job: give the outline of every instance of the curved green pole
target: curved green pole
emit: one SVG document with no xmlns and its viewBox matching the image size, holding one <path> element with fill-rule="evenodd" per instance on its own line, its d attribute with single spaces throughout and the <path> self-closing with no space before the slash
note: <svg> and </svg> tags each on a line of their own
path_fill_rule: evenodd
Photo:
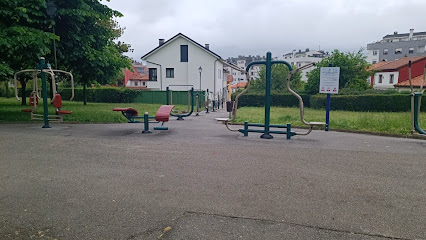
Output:
<svg viewBox="0 0 426 240">
<path fill-rule="evenodd" d="M 415 92 L 413 98 L 414 96 L 414 127 L 417 132 L 421 134 L 425 134 L 426 136 L 426 132 L 421 128 L 420 128 L 418 120 L 419 116 L 419 112 L 420 112 L 419 106 L 420 98 L 422 97 L 422 93 L 420 92 Z"/>
<path fill-rule="evenodd" d="M 184 120 L 184 117 L 188 117 L 188 116 L 192 115 L 194 108 L 194 88 L 192 87 L 190 91 L 191 91 L 191 109 L 189 113 L 185 114 L 172 114 L 172 113 L 169 115 L 176 117 L 178 117 L 177 120 Z"/>
<path fill-rule="evenodd" d="M 270 116 L 271 94 L 271 77 L 272 65 L 275 64 L 284 64 L 289 68 L 289 72 L 293 70 L 291 66 L 288 62 L 284 61 L 276 60 L 278 61 L 272 61 L 271 52 L 267 52 L 267 54 L 266 61 L 255 61 L 250 63 L 246 68 L 246 72 L 249 72 L 251 66 L 256 65 L 262 64 L 266 65 L 266 77 L 265 98 L 265 112 L 264 133 L 259 137 L 261 138 L 268 139 L 272 139 L 273 137 L 270 133 Z"/>
</svg>

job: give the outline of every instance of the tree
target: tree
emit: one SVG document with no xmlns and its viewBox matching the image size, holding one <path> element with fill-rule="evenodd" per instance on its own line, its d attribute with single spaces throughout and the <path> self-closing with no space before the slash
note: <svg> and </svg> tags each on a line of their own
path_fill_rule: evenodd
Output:
<svg viewBox="0 0 426 240">
<path fill-rule="evenodd" d="M 58 58 L 58 65 L 63 66 L 72 71 L 75 76 L 76 81 L 81 83 L 83 86 L 84 105 L 86 105 L 86 86 L 91 83 L 96 82 L 101 84 L 114 83 L 120 76 L 122 68 L 130 68 L 131 64 L 131 60 L 121 54 L 128 51 L 129 44 L 116 43 L 113 41 L 122 35 L 123 29 L 119 27 L 117 23 L 113 18 L 123 16 L 120 12 L 113 10 L 97 1 L 91 0 L 56 0 L 56 4 L 58 8 L 58 12 L 55 18 L 56 34 L 62 39 L 58 44 L 57 50 Z"/>
<path fill-rule="evenodd" d="M 271 91 L 280 92 L 286 92 L 286 80 L 289 70 L 287 66 L 283 64 L 273 64 L 271 70 Z M 261 66 L 259 74 L 259 78 L 255 80 L 251 83 L 254 90 L 260 91 L 264 91 L 266 86 L 266 66 Z M 290 87 L 293 89 L 301 89 L 302 84 L 301 77 L 301 72 L 298 72 L 294 75 L 293 75 L 290 81 Z"/>
<path fill-rule="evenodd" d="M 320 74 L 320 67 L 328 67 L 330 63 L 334 67 L 340 67 L 340 75 L 339 88 L 342 89 L 346 88 L 348 89 L 365 90 L 371 87 L 368 85 L 367 80 L 371 73 L 367 70 L 369 66 L 366 60 L 366 56 L 364 56 L 362 52 L 364 50 L 361 48 L 358 52 L 354 53 L 343 53 L 338 50 L 334 50 L 330 56 L 321 60 L 318 64 L 316 68 L 307 74 L 308 80 L 307 84 L 305 86 L 305 90 L 309 93 L 313 94 L 319 92 Z"/>
<path fill-rule="evenodd" d="M 55 35 L 45 30 L 48 24 L 46 13 L 39 9 L 46 9 L 46 4 L 44 0 L 10 0 L 6 1 L 0 1 L 0 80 L 12 79 L 13 73 L 20 70 L 34 67 L 40 57 L 50 52 L 50 45 L 53 39 L 59 40 Z M 25 75 L 19 78 L 22 88 L 22 105 L 26 105 L 26 84 L 31 77 Z"/>
<path fill-rule="evenodd" d="M 114 40 L 121 36 L 123 30 L 113 18 L 122 16 L 122 14 L 100 3 L 101 0 L 55 0 L 54 2 L 57 7 L 57 12 L 53 20 L 46 14 L 46 0 L 9 0 L 0 2 L 0 76 L 10 78 L 13 73 L 22 69 L 33 68 L 41 55 L 46 57 L 47 62 L 54 63 L 54 57 L 51 51 L 53 40 L 57 41 L 57 55 L 58 65 L 53 68 L 72 71 L 76 81 L 82 83 L 84 87 L 84 96 L 86 92 L 86 87 L 89 83 L 96 82 L 103 84 L 112 83 L 119 77 L 122 68 L 131 66 L 131 60 L 121 54 L 129 49 L 129 44 L 115 44 Z M 25 96 L 25 87 L 28 77 L 19 78 L 23 87 L 23 96 Z M 55 26 L 56 34 L 51 33 Z"/>
</svg>

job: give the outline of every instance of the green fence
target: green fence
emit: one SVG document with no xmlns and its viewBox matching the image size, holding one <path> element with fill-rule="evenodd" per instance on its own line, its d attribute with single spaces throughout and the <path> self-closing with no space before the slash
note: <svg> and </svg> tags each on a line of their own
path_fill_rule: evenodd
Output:
<svg viewBox="0 0 426 240">
<path fill-rule="evenodd" d="M 136 103 L 159 104 L 166 104 L 166 91 L 159 91 L 137 90 L 122 88 L 87 88 L 86 91 L 86 98 L 88 102 L 122 103 Z M 188 105 L 188 91 L 172 91 L 172 103 L 175 105 Z M 71 89 L 63 89 L 59 90 L 64 100 L 68 100 L 71 96 Z M 75 101 L 83 101 L 83 89 L 79 88 L 75 90 Z M 195 95 L 198 93 L 201 97 L 199 99 L 202 105 L 205 98 L 203 92 L 194 91 L 194 104 L 195 102 Z"/>
</svg>

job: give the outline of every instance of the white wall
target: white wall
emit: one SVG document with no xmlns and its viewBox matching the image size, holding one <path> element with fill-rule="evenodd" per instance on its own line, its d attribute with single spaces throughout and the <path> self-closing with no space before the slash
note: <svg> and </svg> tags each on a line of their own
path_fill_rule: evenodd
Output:
<svg viewBox="0 0 426 240">
<path fill-rule="evenodd" d="M 374 89 L 383 89 L 394 88 L 394 85 L 398 83 L 399 72 L 376 72 L 374 76 Z M 394 76 L 394 78 L 393 83 L 390 83 L 390 75 L 393 74 Z M 383 75 L 382 82 L 383 83 L 379 83 L 379 75 Z M 370 78 L 370 83 L 371 81 L 371 76 Z"/>
<path fill-rule="evenodd" d="M 367 53 L 367 62 L 371 63 L 372 65 L 374 61 L 376 63 L 379 62 L 379 56 L 380 52 L 379 51 L 381 50 L 377 49 L 376 50 L 368 50 Z M 373 55 L 373 52 L 375 51 L 378 53 L 375 55 Z"/>
<path fill-rule="evenodd" d="M 162 47 L 144 59 L 147 63 L 147 68 L 157 68 L 157 81 L 147 81 L 147 87 L 151 89 L 165 90 L 167 86 L 179 84 L 193 85 L 195 90 L 200 88 L 200 75 L 198 69 L 201 66 L 203 70 L 201 76 L 201 88 L 204 90 L 214 91 L 219 92 L 222 90 L 223 78 L 223 65 L 215 56 L 183 37 L 180 36 Z M 188 62 L 180 62 L 180 45 L 188 45 Z M 174 78 L 166 78 L 166 68 L 174 68 Z M 172 90 L 186 90 L 190 88 L 178 87 L 173 87 Z M 160 75 L 160 66 L 153 64 L 154 63 L 161 64 L 161 69 L 162 73 Z M 216 79 L 216 87 L 215 84 L 215 77 Z"/>
</svg>

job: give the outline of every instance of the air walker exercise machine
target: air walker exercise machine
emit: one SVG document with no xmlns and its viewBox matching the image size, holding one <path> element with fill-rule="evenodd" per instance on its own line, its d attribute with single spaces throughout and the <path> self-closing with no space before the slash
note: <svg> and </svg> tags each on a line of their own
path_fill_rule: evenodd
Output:
<svg viewBox="0 0 426 240">
<path fill-rule="evenodd" d="M 194 108 L 194 90 L 193 85 L 168 85 L 170 86 L 166 87 L 166 99 L 167 105 L 172 105 L 173 97 L 173 92 L 170 88 L 170 87 L 175 86 L 186 87 L 190 86 L 191 88 L 192 89 L 188 90 L 188 108 L 186 112 L 181 111 L 179 114 L 170 113 L 171 116 L 177 117 L 177 120 L 184 120 L 184 117 L 188 117 L 191 115 L 192 115 Z"/>
<path fill-rule="evenodd" d="M 411 134 L 413 134 L 416 132 L 423 135 L 426 135 L 426 131 L 422 129 L 419 125 L 419 117 L 421 106 L 421 99 L 423 94 L 425 90 L 423 88 L 425 84 L 426 66 L 425 67 L 423 75 L 423 78 L 420 85 L 419 92 L 414 92 L 413 84 L 411 78 L 411 67 L 412 63 L 413 62 L 409 61 L 409 80 L 411 92 L 410 97 L 411 95 Z"/>
<path fill-rule="evenodd" d="M 21 101 L 18 95 L 17 84 L 17 75 L 26 72 L 33 72 L 33 90 L 30 96 L 30 106 L 33 108 L 27 109 L 22 109 L 21 112 L 30 112 L 32 120 L 43 120 L 44 122 L 43 128 L 50 128 L 49 121 L 56 121 L 63 122 L 63 115 L 67 115 L 73 113 L 70 111 L 61 110 L 62 104 L 62 100 L 61 95 L 56 92 L 55 73 L 62 73 L 67 75 L 70 77 L 72 89 L 72 95 L 69 101 L 72 101 L 74 97 L 74 84 L 73 75 L 69 72 L 61 70 L 52 70 L 50 64 L 46 64 L 44 57 L 41 57 L 39 62 L 40 63 L 36 65 L 36 69 L 28 69 L 19 71 L 14 74 L 15 95 L 18 101 Z M 47 85 L 46 74 L 50 75 L 53 94 L 54 97 L 51 102 L 55 108 L 56 115 L 49 115 L 48 110 L 47 89 Z M 41 75 L 42 83 L 43 112 L 43 114 L 35 114 L 38 104 L 38 100 L 40 99 L 38 85 L 38 81 L 37 76 L 40 72 Z"/>
<path fill-rule="evenodd" d="M 285 61 L 272 61 L 271 54 L 269 51 L 267 54 L 266 61 L 255 61 L 250 63 L 246 68 L 245 74 L 248 81 L 246 89 L 236 96 L 235 101 L 232 107 L 231 118 L 216 118 L 216 120 L 224 122 L 228 130 L 233 131 L 238 131 L 244 134 L 247 137 L 249 132 L 254 132 L 263 133 L 259 138 L 270 139 L 274 137 L 270 134 L 286 134 L 286 138 L 289 139 L 293 136 L 298 135 L 308 135 L 312 130 L 314 126 L 323 126 L 327 123 L 321 122 L 307 122 L 304 118 L 304 104 L 301 96 L 290 88 L 290 83 L 291 77 L 299 71 L 300 71 L 315 65 L 314 63 L 309 64 L 293 70 L 290 64 Z M 270 113 L 271 91 L 271 69 L 273 64 L 284 64 L 290 69 L 286 79 L 286 89 L 299 100 L 300 116 L 302 123 L 309 126 L 309 130 L 303 133 L 297 132 L 291 130 L 291 124 L 281 125 L 270 124 Z M 236 118 L 238 105 L 238 99 L 250 89 L 250 78 L 248 73 L 251 66 L 256 65 L 262 65 L 260 64 L 266 65 L 266 81 L 265 104 L 265 120 L 263 124 L 259 123 L 252 123 L 244 122 L 244 129 L 233 129 L 229 127 L 229 122 L 233 122 Z M 248 127 L 263 127 L 263 129 L 252 129 Z M 279 130 L 271 130 L 270 128 L 286 129 L 285 131 Z"/>
</svg>

